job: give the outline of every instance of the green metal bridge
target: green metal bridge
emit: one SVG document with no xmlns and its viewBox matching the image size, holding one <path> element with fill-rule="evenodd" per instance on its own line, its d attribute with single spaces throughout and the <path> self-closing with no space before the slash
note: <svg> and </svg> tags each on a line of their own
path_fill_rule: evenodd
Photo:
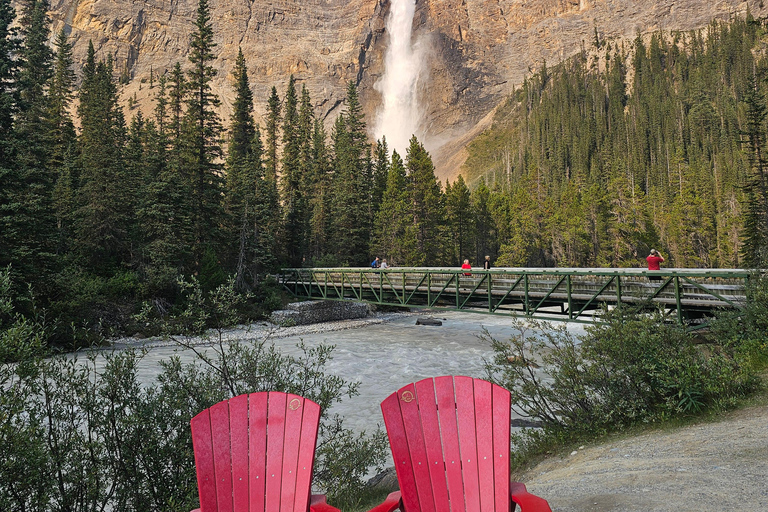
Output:
<svg viewBox="0 0 768 512">
<path fill-rule="evenodd" d="M 716 309 L 742 309 L 746 299 L 746 284 L 754 272 L 736 269 L 665 269 L 657 272 L 640 269 L 573 268 L 503 268 L 465 271 L 460 269 L 415 267 L 382 269 L 360 268 L 286 268 L 277 278 L 284 288 L 298 298 L 322 300 L 353 300 L 392 306 L 436 308 L 579 322 L 597 322 L 603 309 L 625 304 L 644 305 L 663 309 L 671 320 L 696 328 L 703 326 Z"/>
</svg>

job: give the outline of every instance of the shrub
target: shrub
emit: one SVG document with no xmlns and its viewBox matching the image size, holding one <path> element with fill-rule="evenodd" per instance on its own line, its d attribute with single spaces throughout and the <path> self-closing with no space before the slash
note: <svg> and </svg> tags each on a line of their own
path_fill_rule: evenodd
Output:
<svg viewBox="0 0 768 512">
<path fill-rule="evenodd" d="M 565 437 L 608 432 L 640 423 L 647 423 L 729 406 L 736 399 L 754 390 L 756 385 L 754 374 L 720 346 L 699 345 L 683 327 L 665 322 L 662 314 L 640 314 L 625 310 L 616 310 L 607 314 L 606 323 L 589 327 L 585 336 L 577 337 L 568 332 L 565 327 L 539 322 L 516 322 L 516 334 L 506 343 L 497 341 L 485 333 L 495 352 L 495 358 L 485 365 L 492 380 L 511 390 L 513 406 L 524 416 L 541 420 L 545 430 Z"/>
</svg>

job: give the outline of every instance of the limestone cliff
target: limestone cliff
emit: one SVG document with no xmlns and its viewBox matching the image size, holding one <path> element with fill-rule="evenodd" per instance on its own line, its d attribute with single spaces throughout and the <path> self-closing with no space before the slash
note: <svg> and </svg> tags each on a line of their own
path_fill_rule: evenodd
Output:
<svg viewBox="0 0 768 512">
<path fill-rule="evenodd" d="M 430 48 L 420 92 L 424 113 L 422 137 L 435 158 L 440 178 L 453 177 L 463 160 L 463 145 L 486 124 L 493 109 L 532 68 L 561 61 L 593 40 L 596 28 L 602 38 L 634 38 L 638 33 L 659 30 L 686 30 L 704 26 L 714 18 L 724 19 L 750 10 L 755 15 L 767 14 L 761 0 L 494 0 L 417 0 L 413 37 Z M 389 7 L 388 0 L 210 0 L 218 57 L 215 65 L 220 70 L 214 89 L 222 99 L 222 119 L 228 120 L 233 92 L 231 72 L 240 46 L 248 62 L 258 117 L 262 115 L 272 85 L 283 95 L 290 74 L 308 87 L 319 117 L 331 123 L 342 108 L 347 81 L 356 81 L 370 125 L 381 99 L 374 85 L 383 72 L 384 53 L 388 42 L 385 20 Z M 76 62 L 83 62 L 89 39 L 93 41 L 98 56 L 115 55 L 117 71 L 131 80 L 122 89 L 123 100 L 136 97 L 136 105 L 149 115 L 154 91 L 150 89 L 150 77 L 171 69 L 177 61 L 185 68 L 198 0 L 52 0 L 53 33 L 64 27 L 73 42 Z"/>
</svg>

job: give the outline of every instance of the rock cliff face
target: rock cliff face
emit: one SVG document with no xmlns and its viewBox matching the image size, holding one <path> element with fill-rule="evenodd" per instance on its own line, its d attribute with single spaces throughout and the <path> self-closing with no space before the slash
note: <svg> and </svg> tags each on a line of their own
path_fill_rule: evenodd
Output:
<svg viewBox="0 0 768 512">
<path fill-rule="evenodd" d="M 423 132 L 420 136 L 434 156 L 440 178 L 454 177 L 463 161 L 463 147 L 470 138 L 486 125 L 495 106 L 533 69 L 562 60 L 592 42 L 596 28 L 601 38 L 634 38 L 638 33 L 659 30 L 687 30 L 704 26 L 715 18 L 726 19 L 749 9 L 756 17 L 768 11 L 762 0 L 460 0 L 417 0 L 413 32 L 414 40 L 429 48 L 419 92 L 423 109 Z M 271 86 L 275 86 L 282 97 L 291 73 L 308 88 L 319 117 L 331 123 L 342 109 L 347 82 L 356 82 L 370 127 L 381 99 L 374 85 L 381 76 L 388 39 L 385 20 L 390 6 L 388 0 L 210 0 L 218 57 L 215 90 L 222 99 L 222 117 L 227 123 L 234 93 L 231 73 L 239 47 L 247 58 L 258 117 L 263 115 Z M 180 62 L 185 69 L 198 0 L 52 0 L 53 33 L 64 27 L 73 43 L 76 62 L 83 63 L 89 40 L 93 41 L 99 58 L 111 53 L 115 58 L 117 71 L 131 79 L 122 89 L 128 119 L 132 114 L 127 99 L 136 98 L 135 107 L 151 113 L 153 91 L 149 80 Z"/>
</svg>

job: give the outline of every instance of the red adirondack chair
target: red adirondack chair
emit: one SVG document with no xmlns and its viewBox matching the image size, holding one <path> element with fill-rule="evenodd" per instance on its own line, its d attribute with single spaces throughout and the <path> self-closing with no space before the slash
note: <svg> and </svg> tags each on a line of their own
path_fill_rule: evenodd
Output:
<svg viewBox="0 0 768 512">
<path fill-rule="evenodd" d="M 200 501 L 200 508 L 192 512 L 340 512 L 335 508 L 325 503 L 325 496 L 319 495 L 310 496 L 312 471 L 320 416 L 320 406 L 312 401 L 299 396 L 280 392 L 263 392 L 242 395 L 221 402 L 201 412 L 191 420 L 191 426 Z"/>
<path fill-rule="evenodd" d="M 381 406 L 395 464 L 400 490 L 389 495 L 386 501 L 369 512 L 390 512 L 398 508 L 404 512 L 510 512 L 518 504 L 523 512 L 552 512 L 546 501 L 527 492 L 524 484 L 510 481 L 510 392 L 481 379 L 446 376 L 426 379 L 405 386 L 384 400 Z"/>
</svg>

